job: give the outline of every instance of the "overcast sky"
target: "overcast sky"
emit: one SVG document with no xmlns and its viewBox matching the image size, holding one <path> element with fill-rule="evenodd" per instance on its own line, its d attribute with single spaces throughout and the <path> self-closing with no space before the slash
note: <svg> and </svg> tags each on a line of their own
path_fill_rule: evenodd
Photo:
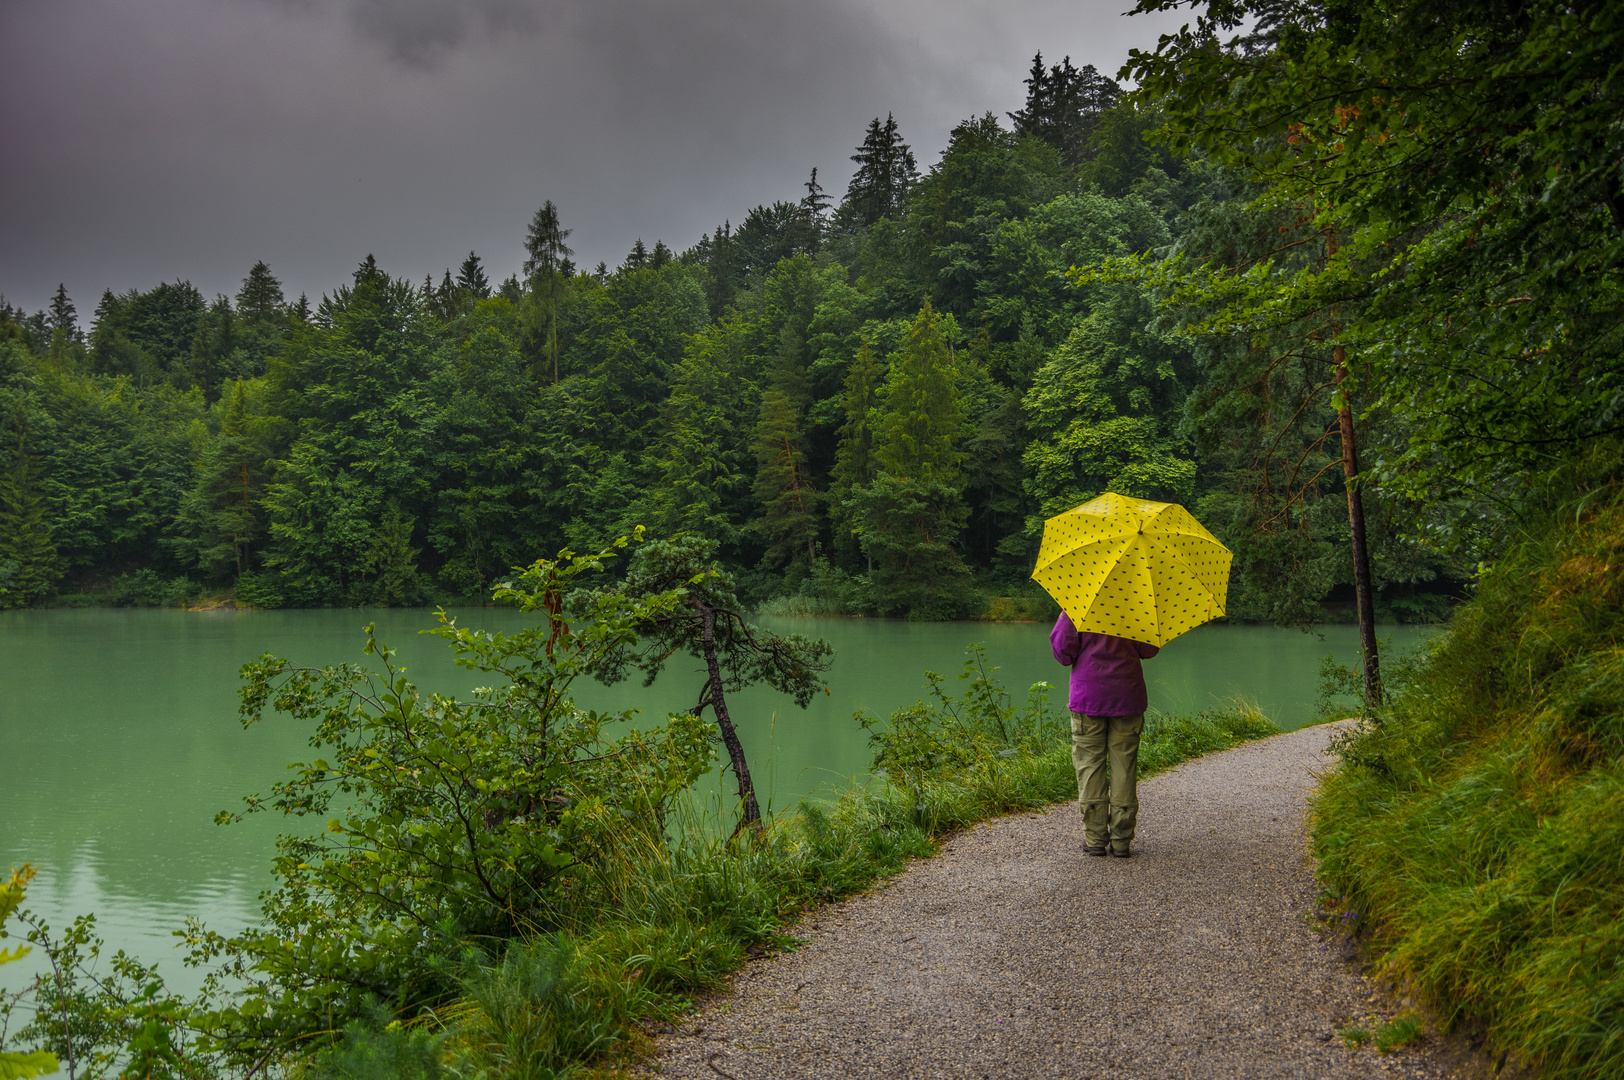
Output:
<svg viewBox="0 0 1624 1080">
<path fill-rule="evenodd" d="M 187 278 L 207 295 L 234 294 L 254 260 L 266 259 L 291 298 L 331 290 L 370 252 L 386 271 L 420 280 L 478 250 L 495 281 L 518 269 L 526 223 L 545 198 L 557 203 L 579 265 L 618 264 L 638 236 L 682 250 L 725 219 L 737 223 L 754 204 L 798 197 L 811 168 L 838 201 L 852 172 L 849 157 L 872 117 L 894 113 L 922 168 L 930 167 L 959 119 L 1019 109 L 1034 52 L 1115 73 L 1131 47 L 1149 47 L 1184 16 L 1122 18 L 1129 0 L 275 0 L 0 0 L 0 88 L 5 133 L 0 152 L 0 294 L 33 311 L 64 281 L 85 323 L 102 293 Z"/>
</svg>

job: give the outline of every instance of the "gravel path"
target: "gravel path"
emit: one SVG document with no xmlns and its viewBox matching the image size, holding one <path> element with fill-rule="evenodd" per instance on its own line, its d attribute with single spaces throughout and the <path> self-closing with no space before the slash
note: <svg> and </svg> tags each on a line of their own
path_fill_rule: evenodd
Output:
<svg viewBox="0 0 1624 1080">
<path fill-rule="evenodd" d="M 1082 854 L 1082 821 L 1073 803 L 994 821 L 954 837 L 940 851 L 869 894 L 815 911 L 800 930 L 809 941 L 796 952 L 751 965 L 690 1024 L 660 1038 L 652 1069 L 662 1077 L 751 1080 L 815 1078 L 1129 1078 L 1447 1076 L 1450 1068 L 1426 1043 L 1389 1055 L 1347 1050 L 1335 1028 L 1382 1008 L 1373 985 L 1350 970 L 1334 937 L 1323 935 L 1307 917 L 1317 893 L 1302 841 L 1305 801 L 1332 729 L 1316 726 L 1194 761 L 1140 784 L 1141 807 L 1134 859 L 1094 858 Z"/>
</svg>

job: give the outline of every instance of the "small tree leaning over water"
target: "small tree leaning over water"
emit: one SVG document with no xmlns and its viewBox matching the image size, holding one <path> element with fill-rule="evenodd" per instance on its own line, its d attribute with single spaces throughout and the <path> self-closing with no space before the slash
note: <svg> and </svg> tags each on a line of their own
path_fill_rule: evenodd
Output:
<svg viewBox="0 0 1624 1080">
<path fill-rule="evenodd" d="M 680 596 L 679 603 L 658 605 L 640 624 L 644 643 L 638 652 L 619 659 L 645 673 L 644 686 L 652 685 L 667 661 L 680 650 L 705 661 L 705 674 L 692 715 L 698 717 L 709 706 L 738 783 L 740 817 L 738 828 L 761 829 L 761 815 L 746 757 L 728 709 L 726 694 L 760 681 L 791 697 L 803 709 L 819 689 L 828 692 L 820 675 L 829 668 L 833 650 L 827 641 L 795 634 L 782 635 L 748 624 L 741 614 L 734 581 L 713 559 L 717 545 L 713 540 L 681 536 L 673 540 L 649 542 L 635 553 L 623 591 L 631 598 Z"/>
</svg>

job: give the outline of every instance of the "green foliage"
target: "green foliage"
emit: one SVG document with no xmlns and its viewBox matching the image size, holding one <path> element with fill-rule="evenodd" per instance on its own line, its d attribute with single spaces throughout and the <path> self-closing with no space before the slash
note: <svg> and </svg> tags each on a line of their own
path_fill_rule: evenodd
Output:
<svg viewBox="0 0 1624 1080">
<path fill-rule="evenodd" d="M 311 746 L 324 755 L 301 764 L 266 797 L 249 798 L 246 813 L 269 811 L 326 820 L 325 830 L 279 837 L 275 889 L 265 897 L 265 925 L 228 938 L 194 927 L 194 948 L 200 957 L 226 956 L 225 973 L 247 980 L 247 989 L 207 1020 L 208 1045 L 240 1059 L 257 1056 L 330 1029 L 327 1017 L 357 1015 L 370 994 L 400 1006 L 444 994 L 447 983 L 432 961 L 464 939 L 507 938 L 556 926 L 565 914 L 558 904 L 569 880 L 613 859 L 624 834 L 661 832 L 670 803 L 706 768 L 711 753 L 705 726 L 687 713 L 613 737 L 609 730 L 631 716 L 579 711 L 569 697 L 574 680 L 606 671 L 636 640 L 640 624 L 674 610 L 682 596 L 675 591 L 632 597 L 612 590 L 591 594 L 566 626 L 559 614 L 563 593 L 616 555 L 611 551 L 538 561 L 496 589 L 496 598 L 543 617 L 538 625 L 507 635 L 463 628 L 442 613 L 439 630 L 462 666 L 493 678 L 468 701 L 417 692 L 369 630 L 367 652 L 382 664 L 376 675 L 352 665 L 298 670 L 269 655 L 244 667 L 243 723 L 254 724 L 269 706 L 315 728 Z"/>
<path fill-rule="evenodd" d="M 195 583 L 184 577 L 166 577 L 148 568 L 117 576 L 112 582 L 102 598 L 104 605 L 116 607 L 171 607 L 183 605 L 197 598 L 199 591 Z"/>
<path fill-rule="evenodd" d="M 881 471 L 870 485 L 854 490 L 849 505 L 859 526 L 862 549 L 871 562 L 872 604 L 881 615 L 903 615 L 916 619 L 941 619 L 966 614 L 973 603 L 969 590 L 969 572 L 953 545 L 969 514 L 959 489 L 949 484 L 903 479 Z"/>
<path fill-rule="evenodd" d="M 0 609 L 19 607 L 34 603 L 49 595 L 60 576 L 61 567 L 46 516 L 46 507 L 35 480 L 36 465 L 25 443 L 19 437 L 19 445 L 9 450 L 0 449 Z M 26 421 L 20 418 L 16 426 L 26 432 Z"/>
<path fill-rule="evenodd" d="M 958 446 L 964 419 L 957 392 L 958 368 L 938 318 L 927 302 L 920 312 L 899 355 L 895 358 L 880 394 L 880 412 L 874 423 L 874 465 L 896 478 L 916 480 L 922 483 L 951 485 L 959 479 L 961 458 Z"/>
<path fill-rule="evenodd" d="M 190 1005 L 168 994 L 154 966 L 144 965 L 120 952 L 101 964 L 102 941 L 94 934 L 94 915 L 81 915 L 58 937 L 44 921 L 21 906 L 34 868 L 25 864 L 0 889 L 0 939 L 10 935 L 5 924 L 14 918 L 24 929 L 29 946 L 0 951 L 0 966 L 37 949 L 45 956 L 48 968 L 17 990 L 0 993 L 0 1078 L 27 1078 L 65 1068 L 68 1074 L 94 1080 L 114 1076 L 137 1076 L 163 1080 L 191 1080 L 213 1075 L 207 1062 L 187 1048 L 181 1030 L 189 1021 Z M 13 1045 L 35 1046 L 33 1051 L 5 1050 L 12 1020 L 19 1012 L 32 1018 L 16 1032 Z"/>
<path fill-rule="evenodd" d="M 652 685 L 670 657 L 679 650 L 705 662 L 705 677 L 690 715 L 696 718 L 710 707 L 737 781 L 741 827 L 759 827 L 760 814 L 746 755 L 729 714 L 726 696 L 758 681 L 789 695 L 803 710 L 818 690 L 828 691 L 820 678 L 831 662 L 832 648 L 824 639 L 810 640 L 799 634 L 782 635 L 748 624 L 741 613 L 734 580 L 713 561 L 716 542 L 693 537 L 648 543 L 635 554 L 623 588 L 632 597 L 672 597 L 673 601 L 639 618 L 637 627 L 645 642 L 639 651 L 624 650 L 608 658 L 598 673 L 603 682 L 617 681 L 627 666 L 635 666 L 645 675 L 644 685 Z"/>
<path fill-rule="evenodd" d="M 56 1071 L 59 1067 L 58 1058 L 46 1051 L 19 1052 L 4 1050 L 4 1027 L 0 1025 L 0 1080 L 28 1080 L 32 1077 Z M 26 886 L 34 875 L 34 868 L 26 864 L 20 869 L 12 868 L 8 882 L 0 890 L 0 940 L 9 935 L 4 925 L 18 910 L 26 896 Z M 30 950 L 26 945 L 8 949 L 0 949 L 0 965 L 22 959 Z M 0 1018 L 9 1020 L 13 1003 L 8 1000 L 0 1008 Z"/>
<path fill-rule="evenodd" d="M 459 1026 L 455 1041 L 466 1049 L 462 1062 L 496 1076 L 547 1078 L 568 1075 L 577 1064 L 603 1056 L 627 1038 L 635 1018 L 655 1010 L 655 996 L 636 972 L 627 978 L 622 964 L 606 964 L 603 956 L 584 952 L 571 937 L 556 934 L 509 944 L 498 963 L 492 963 L 475 951 L 465 956 L 458 982 L 464 1023 Z"/>
<path fill-rule="evenodd" d="M 403 1028 L 384 1007 L 374 1004 L 366 1017 L 354 1020 L 344 1027 L 342 1043 L 327 1054 L 317 1057 L 305 1075 L 312 1080 L 438 1080 L 448 1074 L 442 1061 L 441 1047 L 445 1039 L 418 1028 Z"/>
<path fill-rule="evenodd" d="M 1380 724 L 1365 725 L 1337 741 L 1342 764 L 1325 782 L 1313 806 L 1314 845 L 1326 883 L 1371 933 L 1380 967 L 1413 985 L 1447 1023 L 1476 1019 L 1495 1042 L 1548 1077 L 1597 1077 L 1624 1069 L 1624 979 L 1620 979 L 1620 822 L 1624 820 L 1624 654 L 1620 653 L 1624 510 L 1616 479 L 1617 445 L 1608 443 L 1566 476 L 1567 500 L 1528 521 L 1519 543 L 1490 571 Z"/>
<path fill-rule="evenodd" d="M 1026 451 L 1027 491 L 1037 505 L 1027 527 L 1034 536 L 1041 531 L 1043 520 L 1110 490 L 1129 496 L 1173 502 L 1188 502 L 1195 483 L 1196 464 L 1170 421 L 1182 407 L 1187 384 L 1180 372 L 1188 355 L 1171 338 L 1145 329 L 1152 312 L 1147 300 L 1132 290 L 1118 290 L 1083 319 L 1037 374 L 1023 402 L 1034 436 Z"/>
<path fill-rule="evenodd" d="M 1257 206 L 1296 210 L 1314 229 L 1340 241 L 1335 255 L 1312 267 L 1253 262 L 1175 264 L 1180 291 L 1220 299 L 1222 310 L 1207 325 L 1251 335 L 1321 311 L 1340 324 L 1322 338 L 1356 349 L 1361 384 L 1402 422 L 1391 441 L 1372 448 L 1381 483 L 1428 502 L 1463 490 L 1485 499 L 1522 496 L 1528 476 L 1549 476 L 1585 445 L 1615 430 L 1624 388 L 1617 359 L 1624 308 L 1616 270 L 1624 244 L 1615 59 L 1624 43 L 1624 15 L 1610 3 L 1497 3 L 1444 7 L 1408 0 L 1350 6 L 1315 2 L 1287 8 L 1261 1 L 1216 4 L 1149 54 L 1135 52 L 1125 70 L 1167 117 L 1166 137 L 1175 150 L 1198 147 L 1261 185 Z M 1465 516 L 1438 526 L 1477 534 L 1482 518 Z M 1171 0 L 1143 0 L 1140 11 L 1172 8 Z"/>
<path fill-rule="evenodd" d="M 957 679 L 967 685 L 957 698 L 947 692 L 942 675 L 927 671 L 925 677 L 933 703 L 922 701 L 896 710 L 883 722 L 861 711 L 856 719 L 870 732 L 874 771 L 885 774 L 889 782 L 909 792 L 920 792 L 928 779 L 937 779 L 998 757 L 1041 753 L 1069 734 L 1069 724 L 1048 703 L 1049 683 L 1033 683 L 1024 709 L 1018 709 L 994 677 L 999 668 L 989 665 L 985 646 L 976 642 L 966 648 L 966 660 Z"/>
</svg>

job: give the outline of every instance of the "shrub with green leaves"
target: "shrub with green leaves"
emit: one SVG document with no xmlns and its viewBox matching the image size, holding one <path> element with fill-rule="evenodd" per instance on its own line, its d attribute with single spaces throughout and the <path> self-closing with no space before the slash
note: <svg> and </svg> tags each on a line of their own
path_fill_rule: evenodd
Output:
<svg viewBox="0 0 1624 1080">
<path fill-rule="evenodd" d="M 1064 720 L 1049 707 L 1047 696 L 1050 686 L 1045 682 L 1032 684 L 1024 708 L 1018 708 L 994 676 L 999 669 L 989 663 L 985 644 L 971 643 L 958 680 L 968 684 L 957 698 L 946 690 L 944 676 L 928 670 L 925 675 L 932 702 L 921 701 L 897 709 L 884 721 L 860 711 L 855 717 L 870 734 L 874 770 L 883 772 L 896 786 L 917 792 L 929 778 L 937 778 L 999 755 L 1012 756 L 1017 752 L 1034 753 L 1052 747 L 1069 732 Z"/>
<path fill-rule="evenodd" d="M 246 813 L 273 811 L 326 824 L 279 837 L 275 888 L 265 897 L 263 925 L 230 938 L 193 927 L 193 960 L 226 959 L 213 977 L 217 990 L 233 978 L 246 987 L 204 1021 L 210 1045 L 239 1060 L 253 1060 L 336 1028 L 375 998 L 398 1009 L 443 997 L 454 988 L 442 958 L 459 953 L 468 940 L 503 940 L 549 931 L 569 915 L 558 903 L 570 882 L 622 857 L 621 847 L 641 836 L 662 836 L 669 807 L 710 765 L 709 727 L 691 714 L 673 715 L 662 725 L 613 734 L 632 714 L 580 711 L 569 696 L 574 680 L 597 673 L 637 642 L 638 628 L 680 602 L 677 590 L 632 597 L 613 590 L 592 593 L 566 622 L 562 597 L 629 543 L 624 539 L 600 554 L 539 560 L 496 590 L 496 598 L 543 617 L 511 635 L 464 628 L 442 612 L 439 630 L 461 665 L 493 679 L 467 700 L 418 692 L 369 628 L 366 652 L 381 661 L 377 673 L 352 664 L 305 670 L 268 655 L 244 667 L 243 723 L 255 724 L 269 707 L 313 728 L 314 756 L 264 798 L 249 798 Z"/>
</svg>

